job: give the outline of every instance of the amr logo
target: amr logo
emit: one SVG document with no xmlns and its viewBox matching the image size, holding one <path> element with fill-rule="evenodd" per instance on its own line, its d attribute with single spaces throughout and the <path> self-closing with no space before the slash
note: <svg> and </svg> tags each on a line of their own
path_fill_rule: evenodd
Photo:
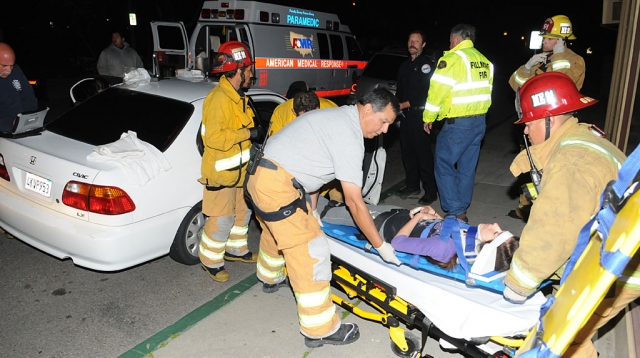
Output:
<svg viewBox="0 0 640 358">
<path fill-rule="evenodd" d="M 291 48 L 299 53 L 304 57 L 308 54 L 309 56 L 313 57 L 313 36 L 306 37 L 306 36 L 294 32 L 290 32 L 289 37 L 289 41 Z"/>
</svg>

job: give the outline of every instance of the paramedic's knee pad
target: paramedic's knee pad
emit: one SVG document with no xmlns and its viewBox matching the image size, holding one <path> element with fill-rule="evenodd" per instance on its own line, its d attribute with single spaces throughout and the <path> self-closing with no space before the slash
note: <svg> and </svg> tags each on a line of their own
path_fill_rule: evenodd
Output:
<svg viewBox="0 0 640 358">
<path fill-rule="evenodd" d="M 308 242 L 308 250 L 311 257 L 318 260 L 313 267 L 313 277 L 314 281 L 330 281 L 332 277 L 330 255 L 330 251 L 327 237 L 323 234 Z"/>
</svg>

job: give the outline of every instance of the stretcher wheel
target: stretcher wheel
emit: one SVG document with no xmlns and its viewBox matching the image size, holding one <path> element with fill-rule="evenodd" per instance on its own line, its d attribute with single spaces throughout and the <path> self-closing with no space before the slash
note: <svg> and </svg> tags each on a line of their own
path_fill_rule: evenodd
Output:
<svg viewBox="0 0 640 358">
<path fill-rule="evenodd" d="M 421 344 L 419 338 L 410 332 L 405 330 L 404 335 L 407 342 L 408 350 L 405 352 L 401 351 L 399 347 L 391 339 L 391 348 L 394 354 L 399 357 L 420 357 L 420 346 Z"/>
</svg>

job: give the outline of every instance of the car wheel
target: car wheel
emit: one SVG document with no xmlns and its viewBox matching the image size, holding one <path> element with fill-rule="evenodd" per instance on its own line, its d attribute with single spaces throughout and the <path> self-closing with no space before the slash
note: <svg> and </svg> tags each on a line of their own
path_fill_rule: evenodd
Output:
<svg viewBox="0 0 640 358">
<path fill-rule="evenodd" d="M 202 212 L 202 202 L 198 202 L 187 214 L 180 225 L 170 249 L 169 256 L 176 261 L 188 265 L 194 265 L 200 263 L 198 253 L 201 234 L 207 218 Z"/>
</svg>

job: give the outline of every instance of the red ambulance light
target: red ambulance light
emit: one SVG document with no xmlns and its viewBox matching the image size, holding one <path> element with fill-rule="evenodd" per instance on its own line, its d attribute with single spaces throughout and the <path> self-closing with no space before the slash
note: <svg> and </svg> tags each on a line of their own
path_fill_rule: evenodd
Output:
<svg viewBox="0 0 640 358">
<path fill-rule="evenodd" d="M 262 22 L 268 22 L 269 20 L 269 13 L 265 11 L 260 11 L 259 14 L 259 21 Z"/>
<path fill-rule="evenodd" d="M 229 3 L 227 2 L 223 2 L 222 4 L 221 2 L 221 7 L 223 8 L 227 8 L 229 7 Z"/>
<path fill-rule="evenodd" d="M 125 191 L 116 187 L 93 185 L 75 181 L 71 181 L 66 184 L 62 197 L 62 201 L 66 205 L 80 210 L 107 215 L 116 215 L 123 214 L 134 211 L 136 207 L 133 201 Z"/>
<path fill-rule="evenodd" d="M 211 10 L 209 9 L 202 9 L 201 12 L 201 18 L 205 19 L 209 19 L 211 16 Z"/>
<path fill-rule="evenodd" d="M 0 156 L 0 178 L 2 178 L 10 182 L 10 177 L 7 169 L 5 163 L 4 158 L 1 153 Z"/>
<path fill-rule="evenodd" d="M 244 16 L 245 14 L 244 9 L 236 9 L 234 13 L 234 19 L 239 20 L 244 20 Z"/>
<path fill-rule="evenodd" d="M 333 22 L 333 29 L 334 31 L 338 31 L 339 29 L 339 22 Z"/>
</svg>

